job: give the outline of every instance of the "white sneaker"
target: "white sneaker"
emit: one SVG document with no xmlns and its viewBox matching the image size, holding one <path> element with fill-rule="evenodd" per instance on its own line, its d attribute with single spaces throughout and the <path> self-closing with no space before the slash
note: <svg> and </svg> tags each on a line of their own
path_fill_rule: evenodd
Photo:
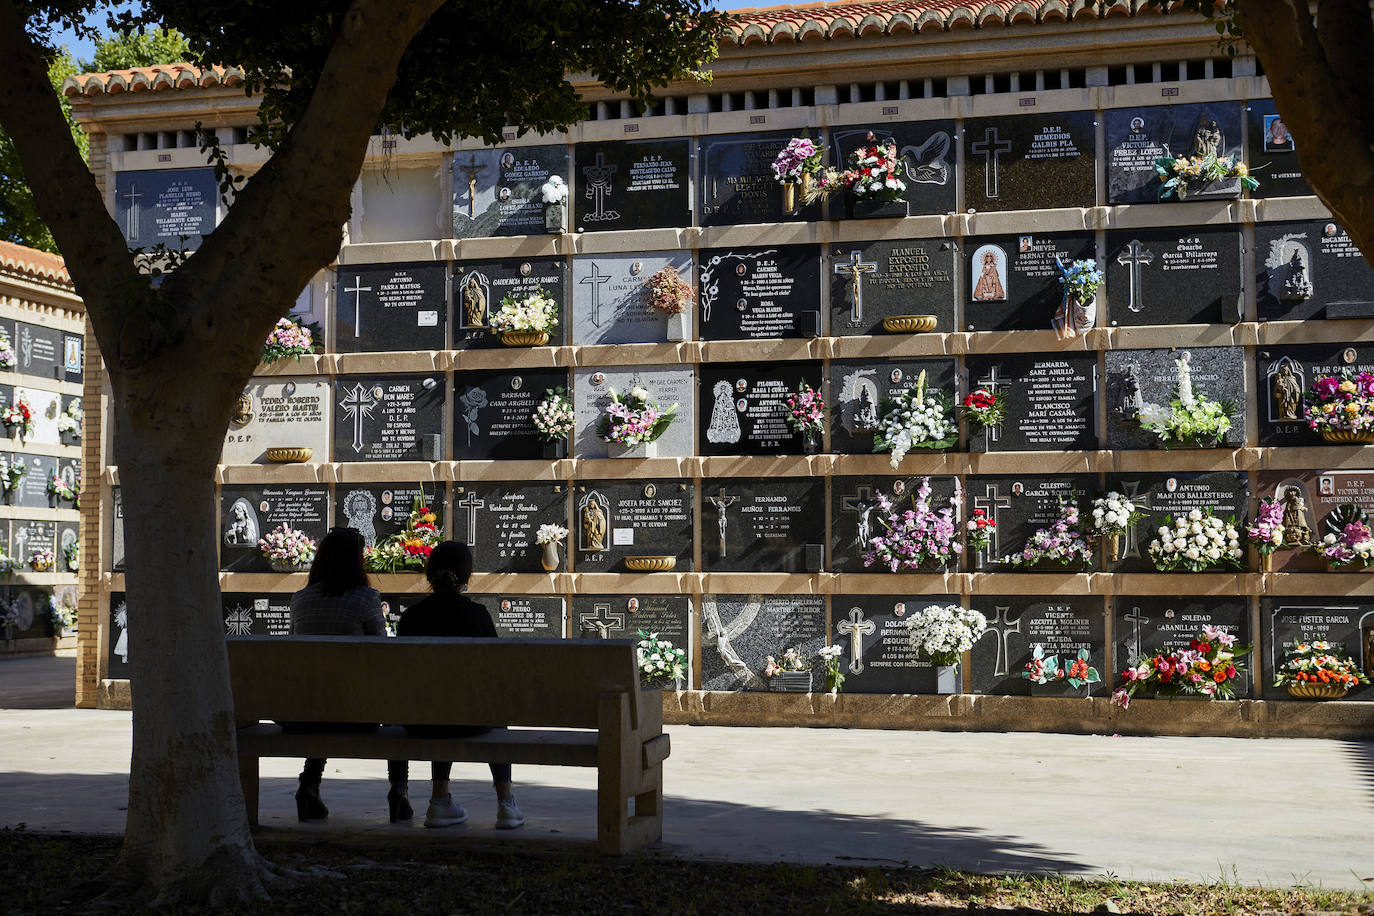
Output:
<svg viewBox="0 0 1374 916">
<path fill-rule="evenodd" d="M 430 799 L 424 823 L 424 827 L 444 827 L 462 824 L 467 820 L 467 813 L 461 805 L 455 805 L 449 794 L 440 799 Z"/>
<path fill-rule="evenodd" d="M 514 829 L 523 825 L 526 819 L 513 799 L 509 801 L 499 801 L 496 825 L 496 829 Z"/>
</svg>

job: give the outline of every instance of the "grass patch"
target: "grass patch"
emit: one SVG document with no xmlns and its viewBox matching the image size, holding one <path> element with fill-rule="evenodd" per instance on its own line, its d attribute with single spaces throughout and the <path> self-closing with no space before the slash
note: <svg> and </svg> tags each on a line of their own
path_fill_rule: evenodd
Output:
<svg viewBox="0 0 1374 916">
<path fill-rule="evenodd" d="M 729 864 L 661 858 L 604 859 L 588 854 L 549 854 L 522 848 L 485 852 L 467 846 L 435 843 L 365 849 L 355 846 L 279 844 L 261 842 L 260 851 L 278 865 L 297 870 L 323 867 L 336 875 L 290 883 L 275 889 L 272 903 L 237 912 L 267 916 L 323 913 L 350 914 L 468 913 L 475 914 L 735 914 L 938 914 L 962 912 L 1012 914 L 1117 912 L 1152 916 L 1340 913 L 1374 916 L 1374 895 L 1304 886 L 1269 888 L 1247 886 L 1225 879 L 1209 884 L 1123 882 L 1109 875 L 1097 880 L 1035 875 L 981 875 L 941 868 L 806 866 L 786 864 Z M 60 900 L 64 889 L 99 878 L 114 861 L 120 847 L 118 838 L 40 834 L 0 829 L 0 912 L 44 913 L 74 911 L 80 902 Z"/>
</svg>

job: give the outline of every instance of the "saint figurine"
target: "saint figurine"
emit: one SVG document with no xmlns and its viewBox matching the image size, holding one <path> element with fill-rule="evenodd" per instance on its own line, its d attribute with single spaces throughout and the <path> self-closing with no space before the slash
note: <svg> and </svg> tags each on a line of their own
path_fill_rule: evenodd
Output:
<svg viewBox="0 0 1374 916">
<path fill-rule="evenodd" d="M 485 325 L 487 300 L 475 276 L 470 276 L 464 288 L 462 295 L 465 327 L 481 327 Z"/>
<path fill-rule="evenodd" d="M 597 501 L 591 500 L 582 509 L 583 549 L 592 552 L 605 550 L 606 519 L 605 515 Z"/>
<path fill-rule="evenodd" d="M 863 431 L 873 431 L 879 427 L 879 419 L 876 413 L 876 408 L 872 401 L 866 388 L 860 391 L 859 403 L 855 410 L 853 422 L 855 429 Z"/>
<path fill-rule="evenodd" d="M 1219 156 L 1222 142 L 1222 134 L 1216 121 L 1210 117 L 1206 117 L 1200 122 L 1195 134 L 1193 145 L 1193 157 Z"/>
<path fill-rule="evenodd" d="M 1144 405 L 1138 373 L 1138 367 L 1132 363 L 1127 365 L 1125 377 L 1122 379 L 1117 411 L 1124 420 L 1133 420 L 1137 419 Z"/>
<path fill-rule="evenodd" d="M 1281 292 L 1281 300 L 1286 301 L 1304 301 L 1312 297 L 1312 285 L 1308 275 L 1307 266 L 1301 255 L 1300 251 L 1295 248 L 1292 257 L 1285 267 L 1285 276 Z"/>
<path fill-rule="evenodd" d="M 989 251 L 984 254 L 981 273 L 976 283 L 972 296 L 974 301 L 1000 301 L 1006 299 L 1006 295 L 998 273 L 996 257 L 993 252 Z"/>
<path fill-rule="evenodd" d="M 1301 387 L 1289 364 L 1285 363 L 1273 381 L 1273 398 L 1278 410 L 1279 419 L 1286 420 L 1299 420 L 1298 411 L 1301 398 Z"/>
<path fill-rule="evenodd" d="M 1285 489 L 1282 501 L 1283 505 L 1282 522 L 1284 528 L 1283 543 L 1285 547 L 1305 547 L 1311 545 L 1311 531 L 1306 522 L 1306 504 L 1298 487 L 1290 486 Z"/>
</svg>

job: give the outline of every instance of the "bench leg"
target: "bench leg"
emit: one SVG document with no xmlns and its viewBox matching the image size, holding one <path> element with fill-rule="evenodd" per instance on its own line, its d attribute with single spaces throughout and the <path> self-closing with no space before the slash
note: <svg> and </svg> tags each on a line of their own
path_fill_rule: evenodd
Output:
<svg viewBox="0 0 1374 916">
<path fill-rule="evenodd" d="M 241 785 L 249 824 L 253 826 L 258 826 L 259 789 L 259 761 L 257 757 L 240 755 L 238 759 L 238 766 Z"/>
<path fill-rule="evenodd" d="M 653 783 L 652 788 L 635 796 L 635 822 L 642 827 L 641 842 L 648 843 L 661 842 L 663 835 L 663 806 L 662 767 L 658 766 L 649 777 Z"/>
</svg>

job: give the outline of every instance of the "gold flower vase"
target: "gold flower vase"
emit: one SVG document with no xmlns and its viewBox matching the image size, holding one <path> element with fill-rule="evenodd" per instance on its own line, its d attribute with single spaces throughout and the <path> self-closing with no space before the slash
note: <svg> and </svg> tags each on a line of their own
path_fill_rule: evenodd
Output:
<svg viewBox="0 0 1374 916">
<path fill-rule="evenodd" d="M 630 556 L 625 558 L 626 570 L 634 572 L 657 572 L 672 571 L 676 564 L 676 556 Z"/>
<path fill-rule="evenodd" d="M 1366 430 L 1354 431 L 1323 428 L 1319 431 L 1324 441 L 1331 444 L 1365 444 L 1374 443 L 1374 430 Z"/>
<path fill-rule="evenodd" d="M 1339 699 L 1345 696 L 1348 690 L 1347 686 L 1341 685 L 1314 683 L 1291 683 L 1285 686 L 1290 696 L 1299 699 Z"/>
<path fill-rule="evenodd" d="M 514 347 L 524 347 L 543 346 L 549 342 L 549 331 L 504 331 L 499 333 L 500 340 L 504 345 Z"/>
<path fill-rule="evenodd" d="M 915 333 L 933 331 L 937 326 L 937 317 L 933 315 L 903 315 L 883 318 L 883 329 L 891 333 Z"/>
</svg>

